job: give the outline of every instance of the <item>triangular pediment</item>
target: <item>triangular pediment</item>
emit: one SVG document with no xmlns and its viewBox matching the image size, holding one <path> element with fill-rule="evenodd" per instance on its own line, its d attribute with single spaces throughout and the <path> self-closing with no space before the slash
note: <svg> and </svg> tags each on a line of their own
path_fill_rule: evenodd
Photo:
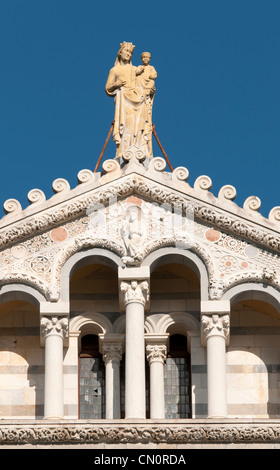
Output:
<svg viewBox="0 0 280 470">
<path fill-rule="evenodd" d="M 106 205 L 114 198 L 119 200 L 134 194 L 152 203 L 176 206 L 193 210 L 194 218 L 246 240 L 259 244 L 275 252 L 280 252 L 280 222 L 279 218 L 280 208 L 276 207 L 271 210 L 268 219 L 259 214 L 260 202 L 256 196 L 248 197 L 241 208 L 234 201 L 237 192 L 233 186 L 226 185 L 221 188 L 217 198 L 211 193 L 212 181 L 208 176 L 203 175 L 197 178 L 192 188 L 187 182 L 189 175 L 188 170 L 183 167 L 176 168 L 171 172 L 166 170 L 166 163 L 164 159 L 157 157 L 149 160 L 146 166 L 133 160 L 121 168 L 116 159 L 105 160 L 102 173 L 94 173 L 90 170 L 81 170 L 77 176 L 78 182 L 77 186 L 72 189 L 66 180 L 59 178 L 53 182 L 54 196 L 46 200 L 44 193 L 38 189 L 31 190 L 28 195 L 29 206 L 22 209 L 21 205 L 16 199 L 9 199 L 4 204 L 5 214 L 0 221 L 0 250 L 25 238 L 50 229 L 87 213 L 89 207 L 95 204 Z"/>
<path fill-rule="evenodd" d="M 166 161 L 160 157 L 152 158 L 142 163 L 132 154 L 131 160 L 121 166 L 116 159 L 106 160 L 100 173 L 94 173 L 89 170 L 79 171 L 77 187 L 71 189 L 67 181 L 59 179 L 53 183 L 54 195 L 48 201 L 40 190 L 29 192 L 30 205 L 23 210 L 17 201 L 10 200 L 4 204 L 6 213 L 0 223 L 0 247 L 1 251 L 0 272 L 1 284 L 9 282 L 26 282 L 33 285 L 53 301 L 59 298 L 59 283 L 61 269 L 66 260 L 77 251 L 94 247 L 108 250 L 116 255 L 127 266 L 139 266 L 150 253 L 165 246 L 181 250 L 191 250 L 202 259 L 207 268 L 210 284 L 228 286 L 245 279 L 260 281 L 264 279 L 278 288 L 280 273 L 280 227 L 277 207 L 271 211 L 269 218 L 264 218 L 258 211 L 258 199 L 254 197 L 246 199 L 243 208 L 234 203 L 235 189 L 231 186 L 223 186 L 216 197 L 210 192 L 212 184 L 210 178 L 204 175 L 198 178 L 192 188 L 188 183 L 188 170 L 182 166 L 166 172 Z M 141 218 L 141 233 L 132 247 L 129 230 L 134 230 L 132 212 Z"/>
</svg>

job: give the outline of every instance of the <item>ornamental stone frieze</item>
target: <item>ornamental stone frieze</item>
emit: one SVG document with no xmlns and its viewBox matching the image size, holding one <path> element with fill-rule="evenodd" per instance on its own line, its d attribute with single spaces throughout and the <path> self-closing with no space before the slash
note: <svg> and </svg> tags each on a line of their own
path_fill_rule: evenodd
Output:
<svg viewBox="0 0 280 470">
<path fill-rule="evenodd" d="M 0 446 L 6 446 L 10 448 L 28 445 L 42 445 L 56 447 L 77 444 L 84 445 L 88 444 L 92 445 L 109 444 L 113 445 L 124 444 L 128 445 L 143 444 L 160 444 L 171 445 L 178 444 L 182 446 L 191 444 L 200 446 L 204 444 L 214 446 L 218 444 L 223 445 L 239 446 L 258 445 L 262 448 L 271 445 L 280 446 L 280 424 L 278 420 L 265 420 L 255 421 L 245 420 L 241 422 L 229 420 L 202 420 L 182 421 L 181 423 L 162 420 L 157 422 L 146 420 L 144 424 L 124 422 L 117 420 L 92 423 L 84 421 L 51 423 L 38 421 L 34 422 L 10 423 L 5 422 L 0 428 Z"/>
</svg>

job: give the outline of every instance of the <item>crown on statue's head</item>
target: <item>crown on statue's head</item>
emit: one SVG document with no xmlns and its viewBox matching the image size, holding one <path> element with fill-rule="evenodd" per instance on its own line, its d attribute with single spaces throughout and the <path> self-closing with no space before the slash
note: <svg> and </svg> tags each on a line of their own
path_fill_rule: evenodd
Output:
<svg viewBox="0 0 280 470">
<path fill-rule="evenodd" d="M 130 53 L 132 53 L 135 47 L 135 45 L 134 45 L 130 42 L 131 43 L 125 42 L 124 42 L 120 44 L 120 48 L 122 49 L 126 47 L 127 48 L 132 52 Z"/>
</svg>

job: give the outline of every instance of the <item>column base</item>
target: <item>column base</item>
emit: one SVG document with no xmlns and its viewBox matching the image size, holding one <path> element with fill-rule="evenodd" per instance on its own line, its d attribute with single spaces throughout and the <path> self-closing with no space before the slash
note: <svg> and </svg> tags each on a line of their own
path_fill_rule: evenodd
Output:
<svg viewBox="0 0 280 470">
<path fill-rule="evenodd" d="M 53 420 L 51 419 L 58 420 L 63 420 L 65 419 L 64 416 L 47 416 L 42 419 L 47 420 Z"/>
<path fill-rule="evenodd" d="M 141 416 L 128 416 L 130 417 L 125 417 L 125 420 L 146 420 L 146 415 L 145 417 Z"/>
<path fill-rule="evenodd" d="M 207 416 L 207 419 L 226 419 L 228 418 L 227 415 L 222 415 L 218 414 L 220 415 L 216 414 L 218 415 L 211 415 Z"/>
</svg>

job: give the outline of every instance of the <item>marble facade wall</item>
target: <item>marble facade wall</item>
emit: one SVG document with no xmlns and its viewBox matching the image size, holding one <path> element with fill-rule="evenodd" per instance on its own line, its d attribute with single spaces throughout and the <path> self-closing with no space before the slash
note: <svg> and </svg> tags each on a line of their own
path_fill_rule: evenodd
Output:
<svg viewBox="0 0 280 470">
<path fill-rule="evenodd" d="M 226 348 L 227 366 L 227 401 L 229 418 L 266 418 L 277 419 L 280 414 L 279 385 L 280 381 L 279 359 L 280 353 L 279 341 L 280 321 L 274 308 L 263 302 L 253 300 L 238 303 L 232 307 L 229 343 Z M 39 313 L 37 308 L 23 301 L 18 300 L 1 304 L 0 323 L 0 360 L 1 364 L 0 385 L 0 415 L 2 419 L 42 419 L 44 415 L 44 347 L 40 341 Z M 194 325 L 200 325 L 200 312 L 199 285 L 196 281 L 184 278 L 174 274 L 174 266 L 170 265 L 157 270 L 151 282 L 152 287 L 150 311 L 145 314 L 145 329 L 147 339 L 152 333 L 163 334 L 173 334 L 182 333 L 187 336 L 189 352 L 191 360 L 192 419 L 207 419 L 207 363 L 206 348 L 202 344 L 199 330 L 194 330 Z M 116 276 L 110 269 L 97 265 L 90 270 L 90 266 L 85 268 L 86 277 L 79 277 L 71 283 L 71 316 L 68 345 L 64 349 L 63 361 L 64 401 L 64 416 L 68 419 L 78 419 L 79 413 L 78 358 L 81 335 L 90 333 L 101 335 L 113 325 L 118 334 L 125 334 L 124 313 L 118 309 Z M 191 271 L 187 269 L 184 273 L 186 277 L 190 276 Z"/>
<path fill-rule="evenodd" d="M 260 206 L 256 197 L 248 197 L 241 209 L 233 201 L 237 193 L 232 186 L 223 186 L 216 198 L 210 191 L 212 183 L 208 176 L 198 177 L 192 188 L 187 182 L 188 170 L 180 167 L 169 173 L 165 171 L 165 161 L 157 157 L 143 165 L 134 152 L 122 168 L 116 160 L 106 160 L 99 175 L 85 169 L 78 174 L 78 186 L 72 190 L 64 179 L 54 181 L 54 196 L 47 201 L 40 191 L 35 190 L 29 206 L 23 210 L 16 200 L 9 200 L 4 205 L 5 215 L 0 221 L 0 421 L 0 444 L 14 442 L 40 445 L 49 439 L 66 445 L 72 441 L 104 446 L 113 444 L 174 445 L 216 443 L 266 442 L 280 446 L 278 421 L 280 416 L 279 376 L 280 352 L 279 344 L 280 324 L 280 250 L 279 207 L 273 208 L 266 220 L 259 212 Z M 98 335 L 99 351 L 105 366 L 106 417 L 93 426 L 79 419 L 79 355 L 82 335 Z M 190 359 L 191 419 L 166 420 L 164 409 L 164 369 L 171 335 L 185 335 Z M 149 374 L 149 418 L 145 408 L 145 375 Z"/>
</svg>

